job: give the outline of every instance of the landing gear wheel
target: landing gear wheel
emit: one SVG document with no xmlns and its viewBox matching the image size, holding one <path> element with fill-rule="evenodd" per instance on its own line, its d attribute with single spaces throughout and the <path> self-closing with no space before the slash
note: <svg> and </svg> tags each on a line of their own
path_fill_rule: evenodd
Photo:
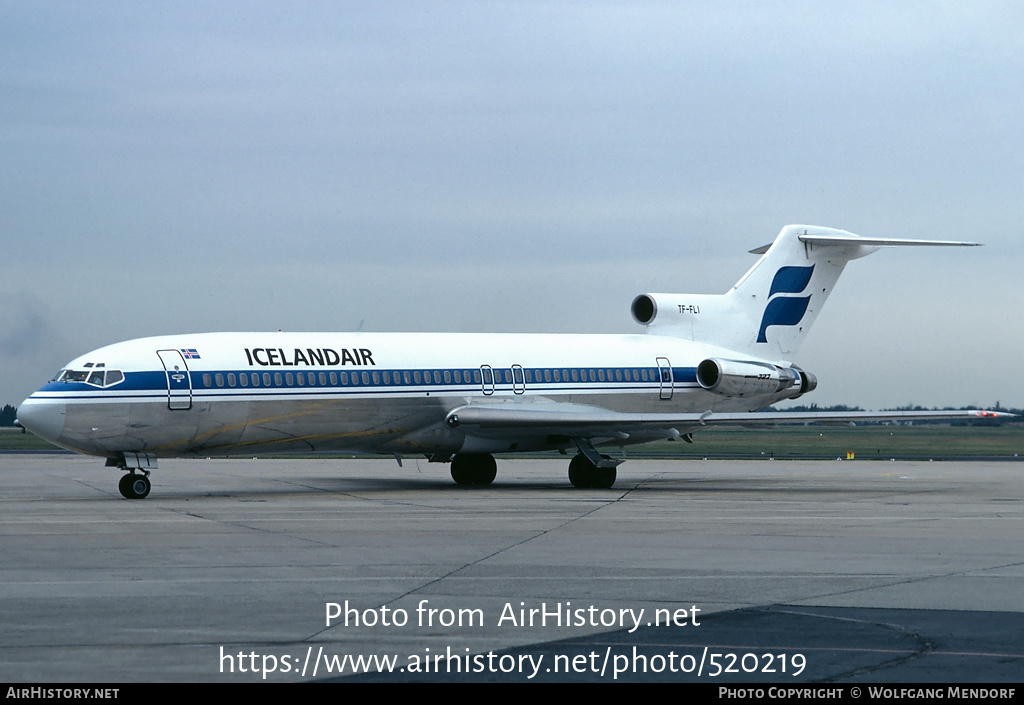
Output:
<svg viewBox="0 0 1024 705">
<path fill-rule="evenodd" d="M 594 466 L 583 454 L 577 454 L 570 462 L 568 471 L 570 483 L 576 488 L 595 488 L 606 489 L 612 487 L 616 479 L 616 468 L 601 468 Z M 606 458 L 609 456 L 601 456 Z"/>
<path fill-rule="evenodd" d="M 121 494 L 128 499 L 143 499 L 149 495 L 151 488 L 151 484 L 148 478 L 144 475 L 130 473 L 123 476 L 118 483 L 118 487 Z"/>
<path fill-rule="evenodd" d="M 583 455 L 579 454 L 572 458 L 569 465 L 568 473 L 570 482 L 574 487 L 581 488 L 588 488 L 592 486 L 588 483 L 592 472 L 595 468 Z"/>
<path fill-rule="evenodd" d="M 592 477 L 592 487 L 602 489 L 608 489 L 614 485 L 617 475 L 617 469 L 613 467 L 611 468 L 596 468 Z"/>
<path fill-rule="evenodd" d="M 491 484 L 496 476 L 496 462 L 491 454 L 459 454 L 454 457 L 451 464 L 451 476 L 458 485 L 468 485 L 485 486 Z"/>
</svg>

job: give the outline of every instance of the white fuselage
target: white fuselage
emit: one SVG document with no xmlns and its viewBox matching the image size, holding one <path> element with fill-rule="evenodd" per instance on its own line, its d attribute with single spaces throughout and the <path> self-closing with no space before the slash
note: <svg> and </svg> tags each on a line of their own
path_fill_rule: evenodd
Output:
<svg viewBox="0 0 1024 705">
<path fill-rule="evenodd" d="M 489 433 L 447 427 L 443 421 L 452 410 L 469 405 L 525 405 L 541 410 L 551 403 L 629 413 L 747 411 L 761 408 L 793 393 L 726 396 L 702 389 L 696 380 L 697 364 L 710 357 L 730 359 L 729 351 L 667 335 L 592 335 L 389 333 L 209 333 L 139 339 L 100 348 L 68 363 L 60 378 L 37 391 L 19 407 L 19 416 L 30 421 L 32 430 L 60 445 L 84 453 L 114 457 L 127 452 L 166 456 L 350 450 L 385 453 L 441 455 L 554 449 L 572 447 L 571 439 L 549 430 L 513 430 Z M 679 428 L 594 440 L 621 445 L 644 442 L 686 431 Z"/>
</svg>

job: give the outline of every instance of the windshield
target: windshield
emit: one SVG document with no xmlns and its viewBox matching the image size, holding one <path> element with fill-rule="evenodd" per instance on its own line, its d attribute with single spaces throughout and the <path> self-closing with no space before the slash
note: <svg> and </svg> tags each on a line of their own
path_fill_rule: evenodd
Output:
<svg viewBox="0 0 1024 705">
<path fill-rule="evenodd" d="M 74 382 L 85 382 L 92 385 L 101 387 L 114 385 L 124 380 L 124 374 L 119 370 L 105 370 L 100 369 L 84 370 L 78 370 L 64 369 L 59 372 L 53 381 L 69 383 Z"/>
</svg>

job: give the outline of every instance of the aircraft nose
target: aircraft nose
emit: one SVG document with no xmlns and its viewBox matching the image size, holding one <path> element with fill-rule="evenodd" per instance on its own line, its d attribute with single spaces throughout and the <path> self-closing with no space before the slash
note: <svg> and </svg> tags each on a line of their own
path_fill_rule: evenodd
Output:
<svg viewBox="0 0 1024 705">
<path fill-rule="evenodd" d="M 38 436 L 50 441 L 56 442 L 63 435 L 66 412 L 66 404 L 62 402 L 29 398 L 24 401 L 17 411 L 18 421 L 27 429 Z"/>
</svg>

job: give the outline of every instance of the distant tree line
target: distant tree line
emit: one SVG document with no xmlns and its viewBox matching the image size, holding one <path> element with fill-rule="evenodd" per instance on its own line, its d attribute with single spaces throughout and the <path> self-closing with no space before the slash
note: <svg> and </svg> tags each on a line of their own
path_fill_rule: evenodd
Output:
<svg viewBox="0 0 1024 705">
<path fill-rule="evenodd" d="M 941 419 L 937 420 L 917 419 L 912 422 L 916 424 L 947 424 L 955 426 L 973 425 L 992 426 L 999 426 L 1005 423 L 1024 423 L 1024 409 L 1002 407 L 999 401 L 994 407 L 987 407 L 978 405 L 935 407 L 929 408 L 918 405 L 908 405 L 880 411 L 954 411 L 969 408 L 1014 413 L 1017 417 L 994 419 L 996 418 L 960 419 L 955 420 Z M 810 404 L 777 409 L 768 406 L 764 411 L 777 411 L 781 413 L 792 412 L 832 412 L 865 411 L 858 406 L 837 405 L 829 406 L 819 406 L 815 404 Z M 889 423 L 887 422 L 862 422 L 866 423 Z"/>
<path fill-rule="evenodd" d="M 13 426 L 17 413 L 16 407 L 9 405 L 5 405 L 0 413 L 0 427 L 6 427 Z"/>
</svg>

